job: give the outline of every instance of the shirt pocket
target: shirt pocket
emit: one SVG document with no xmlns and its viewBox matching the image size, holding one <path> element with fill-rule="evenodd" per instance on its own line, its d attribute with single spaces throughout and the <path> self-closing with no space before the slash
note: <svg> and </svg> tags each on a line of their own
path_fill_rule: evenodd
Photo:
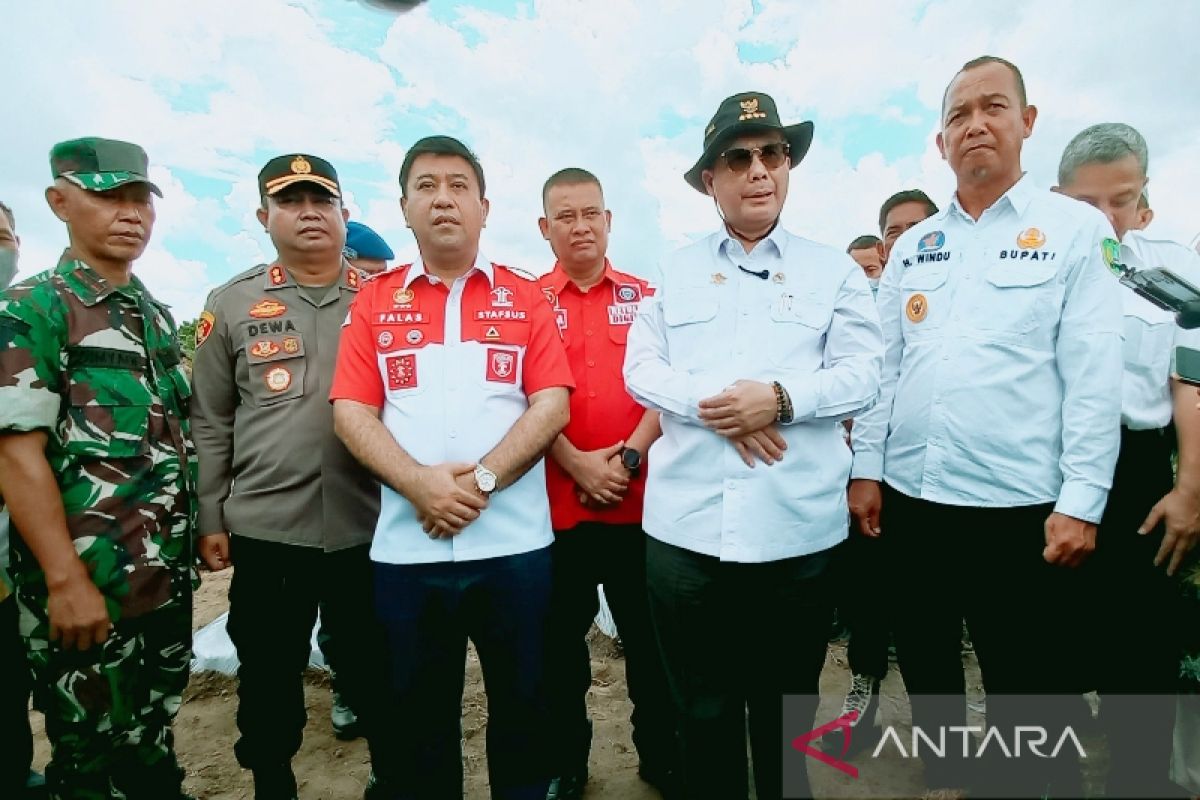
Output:
<svg viewBox="0 0 1200 800">
<path fill-rule="evenodd" d="M 1036 331 L 1049 332 L 1056 318 L 1056 302 L 1059 295 L 1057 282 L 1053 280 L 1058 272 L 1055 264 L 1016 264 L 1006 261 L 989 267 L 984 274 L 985 281 L 978 301 L 972 313 L 972 325 L 990 338 L 999 338 L 1029 345 L 1037 343 L 1027 335 Z"/>
<path fill-rule="evenodd" d="M 720 345 L 714 331 L 715 323 L 720 307 L 719 298 L 708 289 L 684 289 L 664 298 L 663 315 L 667 335 L 668 357 L 672 366 L 690 371 L 697 371 L 711 366 L 719 355 L 714 349 Z"/>
<path fill-rule="evenodd" d="M 149 452 L 149 421 L 154 396 L 148 382 L 147 365 L 143 352 L 129 350 L 76 346 L 68 349 L 68 395 L 63 439 L 65 452 L 81 460 L 123 459 L 143 456 Z"/>
<path fill-rule="evenodd" d="M 816 368 L 814 364 L 806 364 L 813 354 L 820 352 L 820 343 L 831 318 L 831 309 L 817 296 L 808 295 L 777 299 L 771 306 L 769 316 L 773 324 L 768 336 L 768 355 L 772 363 L 778 366 L 790 368 Z"/>
<path fill-rule="evenodd" d="M 948 284 L 949 266 L 943 262 L 924 268 L 909 268 L 901 278 L 900 285 L 902 306 L 901 325 L 905 341 L 917 341 L 940 333 L 949 315 L 951 302 Z"/>
<path fill-rule="evenodd" d="M 1169 375 L 1176 329 L 1174 313 L 1157 307 L 1132 292 L 1126 292 L 1124 299 L 1123 340 L 1123 355 L 1126 366 L 1142 373 L 1162 377 L 1165 383 Z"/>
<path fill-rule="evenodd" d="M 302 336 L 297 332 L 285 335 L 251 338 L 245 346 L 249 377 L 249 392 L 256 406 L 265 407 L 299 399 L 304 396 L 304 385 L 306 370 L 305 348 Z"/>
</svg>

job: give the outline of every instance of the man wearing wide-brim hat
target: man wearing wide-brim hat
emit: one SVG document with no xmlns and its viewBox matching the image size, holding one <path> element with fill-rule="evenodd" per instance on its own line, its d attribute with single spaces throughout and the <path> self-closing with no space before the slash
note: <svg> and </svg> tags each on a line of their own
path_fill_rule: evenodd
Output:
<svg viewBox="0 0 1200 800">
<path fill-rule="evenodd" d="M 670 255 L 663 265 L 660 292 L 643 302 L 630 333 L 624 371 L 629 392 L 642 404 L 662 412 L 663 437 L 652 446 L 644 516 L 651 611 L 681 725 L 683 797 L 730 800 L 747 797 L 746 709 L 758 799 L 805 796 L 810 790 L 802 767 L 783 784 L 783 694 L 805 695 L 794 722 L 799 733 L 811 728 L 829 625 L 826 586 L 831 549 L 847 537 L 846 487 L 851 458 L 835 423 L 871 407 L 878 391 L 882 341 L 870 287 L 858 266 L 842 251 L 791 234 L 779 224 L 792 170 L 812 142 L 812 123 L 783 126 L 771 96 L 748 91 L 723 100 L 704 133 L 702 156 L 684 177 L 691 186 L 713 198 L 721 224 L 713 234 Z"/>
</svg>

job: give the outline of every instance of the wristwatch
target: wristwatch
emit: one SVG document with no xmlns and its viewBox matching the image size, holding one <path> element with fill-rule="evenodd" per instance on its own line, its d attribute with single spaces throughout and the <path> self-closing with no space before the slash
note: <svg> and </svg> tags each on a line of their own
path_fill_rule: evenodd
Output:
<svg viewBox="0 0 1200 800">
<path fill-rule="evenodd" d="M 497 478 L 496 474 L 481 464 L 477 464 L 474 471 L 474 477 L 477 487 L 482 494 L 489 495 L 496 490 Z"/>
<path fill-rule="evenodd" d="M 642 454 L 637 449 L 626 447 L 621 452 L 621 462 L 633 478 L 638 477 L 642 463 Z"/>
</svg>

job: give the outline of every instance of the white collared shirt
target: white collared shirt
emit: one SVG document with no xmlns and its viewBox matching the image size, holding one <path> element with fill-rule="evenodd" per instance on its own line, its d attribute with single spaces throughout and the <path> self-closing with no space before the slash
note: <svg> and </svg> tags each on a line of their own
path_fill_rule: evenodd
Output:
<svg viewBox="0 0 1200 800">
<path fill-rule="evenodd" d="M 1128 289 L 1124 289 L 1124 376 L 1122 410 L 1122 424 L 1133 430 L 1158 429 L 1169 424 L 1174 416 L 1170 377 L 1175 346 L 1183 346 L 1200 350 L 1200 329 L 1184 330 L 1175 323 L 1173 312 L 1162 309 Z M 1148 238 L 1142 231 L 1128 231 L 1120 244 L 1121 263 L 1139 270 L 1163 267 L 1195 286 L 1200 286 L 1200 255 L 1178 243 Z"/>
<path fill-rule="evenodd" d="M 840 420 L 858 415 L 875 401 L 878 389 L 882 342 L 872 295 L 860 267 L 844 253 L 777 229 L 748 253 L 722 230 L 673 253 L 664 261 L 659 292 L 643 301 L 628 338 L 624 372 L 628 391 L 642 405 L 662 412 L 663 436 L 650 448 L 643 525 L 648 534 L 661 541 L 726 561 L 762 563 L 829 549 L 847 536 L 846 486 L 851 456 L 842 439 Z M 729 441 L 700 424 L 698 403 L 740 379 L 782 383 L 795 408 L 794 423 L 779 427 L 789 446 L 781 463 L 746 467 Z M 766 280 L 737 269 L 766 270 Z"/>
<path fill-rule="evenodd" d="M 1091 206 L 1036 187 L 1025 176 L 974 222 L 953 198 L 946 208 L 903 234 L 894 247 L 879 290 L 878 305 L 886 343 L 880 403 L 854 424 L 854 477 L 885 481 L 910 496 L 952 506 L 1011 507 L 1056 502 L 1059 513 L 1097 523 L 1104 509 L 1118 451 L 1121 389 L 1121 288 L 1103 260 L 1102 240 L 1113 235 L 1107 220 Z"/>
</svg>

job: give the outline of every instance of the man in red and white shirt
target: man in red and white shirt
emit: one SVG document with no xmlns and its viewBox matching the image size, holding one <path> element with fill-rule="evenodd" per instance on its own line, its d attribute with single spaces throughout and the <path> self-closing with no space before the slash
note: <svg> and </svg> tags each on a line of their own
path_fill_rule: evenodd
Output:
<svg viewBox="0 0 1200 800">
<path fill-rule="evenodd" d="M 585 702 L 592 676 L 586 636 L 598 609 L 597 585 L 602 584 L 624 647 L 630 696 L 633 702 L 632 737 L 640 758 L 639 774 L 667 794 L 674 765 L 674 714 L 650 621 L 645 572 L 645 535 L 641 527 L 645 474 L 642 456 L 661 432 L 658 413 L 641 408 L 628 393 L 621 373 L 627 336 L 640 300 L 654 291 L 643 279 L 616 271 L 605 256 L 611 219 L 598 178 L 583 169 L 567 168 L 552 175 L 543 186 L 544 216 L 538 222 L 558 261 L 551 272 L 540 279 L 541 288 L 552 305 L 576 385 L 568 425 L 553 443 L 546 473 L 554 533 L 554 599 L 552 605 L 548 679 L 556 770 L 547 800 L 568 800 L 583 795 L 592 733 Z"/>
<path fill-rule="evenodd" d="M 545 624 L 551 596 L 551 531 L 542 455 L 566 423 L 573 382 L 552 312 L 536 283 L 488 261 L 479 252 L 479 237 L 488 211 L 482 167 L 469 149 L 453 138 L 438 136 L 420 140 L 408 152 L 401 168 L 402 208 L 422 258 L 364 283 L 343 330 L 332 392 L 336 431 L 353 454 L 382 480 L 381 512 L 372 547 L 377 611 L 390 649 L 391 712 L 398 721 L 372 797 L 443 798 L 462 796 L 461 699 L 468 636 L 477 647 L 487 688 L 489 711 L 488 757 L 493 799 L 542 800 L 549 786 L 544 709 Z"/>
</svg>

